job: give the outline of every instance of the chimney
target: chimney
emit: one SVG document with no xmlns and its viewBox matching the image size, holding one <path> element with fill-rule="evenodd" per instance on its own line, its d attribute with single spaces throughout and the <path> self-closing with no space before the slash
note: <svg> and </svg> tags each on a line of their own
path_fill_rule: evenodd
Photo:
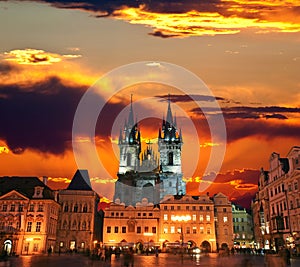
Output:
<svg viewBox="0 0 300 267">
<path fill-rule="evenodd" d="M 48 179 L 48 177 L 47 176 L 43 176 L 43 182 L 46 186 L 47 185 Z"/>
</svg>

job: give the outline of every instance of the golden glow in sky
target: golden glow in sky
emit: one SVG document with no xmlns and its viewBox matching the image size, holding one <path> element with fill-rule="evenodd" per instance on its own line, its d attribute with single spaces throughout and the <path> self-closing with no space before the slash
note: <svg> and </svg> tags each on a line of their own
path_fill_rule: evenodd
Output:
<svg viewBox="0 0 300 267">
<path fill-rule="evenodd" d="M 138 8 L 125 8 L 114 12 L 115 18 L 128 21 L 133 24 L 142 24 L 153 28 L 155 33 L 159 32 L 161 36 L 168 37 L 202 36 L 206 35 L 235 34 L 246 29 L 254 29 L 257 33 L 278 32 L 300 32 L 300 19 L 296 12 L 293 13 L 285 4 L 291 7 L 296 6 L 298 1 L 226 1 L 221 1 L 221 7 L 219 12 L 204 12 L 193 10 L 183 13 L 158 13 L 148 10 L 142 5 Z M 293 19 L 289 16 L 294 15 Z M 230 2 L 230 4 L 225 3 Z"/>
</svg>

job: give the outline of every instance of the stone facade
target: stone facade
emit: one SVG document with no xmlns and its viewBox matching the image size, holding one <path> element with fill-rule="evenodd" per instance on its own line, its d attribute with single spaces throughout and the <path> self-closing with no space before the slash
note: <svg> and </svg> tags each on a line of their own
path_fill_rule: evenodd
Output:
<svg viewBox="0 0 300 267">
<path fill-rule="evenodd" d="M 67 189 L 59 191 L 59 204 L 61 205 L 61 209 L 58 224 L 56 244 L 55 251 L 68 252 L 73 251 L 84 252 L 88 250 L 91 251 L 94 247 L 94 241 L 100 242 L 101 238 L 101 218 L 98 212 L 98 204 L 101 198 L 92 190 L 87 171 L 82 170 L 78 170 L 75 174 L 70 184 Z"/>
<path fill-rule="evenodd" d="M 60 206 L 57 200 L 57 192 L 53 191 L 36 177 L 1 177 L 0 182 L 0 251 L 6 250 L 9 255 L 18 254 L 38 254 L 45 253 L 51 246 L 51 250 L 55 247 L 57 226 Z"/>
<path fill-rule="evenodd" d="M 235 247 L 240 248 L 249 248 L 253 247 L 253 241 L 254 237 L 253 232 L 253 220 L 251 214 L 244 208 L 237 205 L 232 205 L 233 224 L 234 234 L 234 241 Z"/>
<path fill-rule="evenodd" d="M 162 120 L 162 126 L 158 133 L 158 148 L 159 158 L 153 149 L 152 144 L 148 141 L 145 151 L 141 153 L 141 135 L 137 122 L 134 122 L 132 103 L 131 104 L 128 118 L 123 129 L 121 129 L 119 139 L 120 159 L 119 164 L 118 179 L 115 185 L 115 189 L 114 202 L 119 201 L 127 205 L 135 205 L 141 202 L 143 198 L 147 198 L 149 202 L 158 204 L 166 195 L 184 195 L 186 191 L 186 187 L 185 183 L 182 179 L 181 156 L 181 149 L 183 145 L 181 131 L 177 131 L 177 125 L 176 118 L 172 116 L 171 106 L 169 100 L 167 114 L 167 118 Z"/>
<path fill-rule="evenodd" d="M 105 246 L 132 246 L 138 249 L 152 247 L 150 248 L 158 247 L 162 250 L 170 250 L 183 248 L 186 249 L 197 246 L 208 252 L 216 251 L 220 248 L 225 247 L 231 248 L 233 245 L 233 230 L 231 204 L 226 196 L 222 194 L 218 194 L 212 198 L 206 195 L 200 196 L 168 196 L 157 205 L 153 205 L 145 199 L 136 206 L 126 206 L 120 203 L 112 203 L 111 206 L 105 209 L 103 233 L 103 241 Z"/>
<path fill-rule="evenodd" d="M 296 249 L 298 254 L 300 254 L 300 194 L 299 186 L 300 180 L 300 146 L 293 146 L 290 151 L 284 159 L 277 153 L 273 152 L 270 157 L 269 162 L 269 170 L 261 169 L 261 173 L 258 186 L 259 190 L 252 204 L 253 214 L 254 218 L 256 218 L 254 226 L 255 238 L 256 242 L 259 247 L 270 249 L 274 249 L 278 251 L 279 247 L 285 245 L 291 248 Z"/>
</svg>

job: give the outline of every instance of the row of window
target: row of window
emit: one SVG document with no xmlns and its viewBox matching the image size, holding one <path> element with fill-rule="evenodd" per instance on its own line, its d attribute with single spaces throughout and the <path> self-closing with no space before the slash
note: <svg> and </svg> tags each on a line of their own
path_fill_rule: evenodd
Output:
<svg viewBox="0 0 300 267">
<path fill-rule="evenodd" d="M 71 224 L 71 220 L 70 222 L 67 222 L 65 219 L 62 225 L 62 229 L 67 230 L 71 229 L 72 230 L 89 230 L 90 228 L 90 221 L 86 222 L 87 221 L 80 222 L 82 221 L 78 221 L 78 223 L 75 219 Z"/>
<path fill-rule="evenodd" d="M 248 221 L 247 218 L 233 218 L 233 222 L 247 222 Z"/>
<path fill-rule="evenodd" d="M 168 214 L 163 214 L 163 217 L 164 221 L 168 221 L 169 219 L 169 218 Z M 196 214 L 192 214 L 191 219 L 193 221 L 197 221 L 197 216 Z M 208 213 L 205 217 L 207 222 L 211 221 L 211 217 Z M 199 217 L 199 221 L 202 222 L 204 221 L 204 215 L 200 214 Z M 176 216 L 172 214 L 170 218 L 172 220 L 170 221 L 174 221 L 176 220 Z"/>
<path fill-rule="evenodd" d="M 245 227 L 243 226 L 236 225 L 238 226 L 233 226 L 234 232 L 245 231 Z"/>
<path fill-rule="evenodd" d="M 24 204 L 17 204 L 19 205 L 14 204 L 6 205 L 8 204 L 3 204 L 2 207 L 2 212 L 23 212 L 24 210 Z M 39 212 L 43 212 L 44 209 L 42 204 L 38 204 L 37 207 L 36 211 Z M 29 207 L 28 211 L 30 212 L 34 212 L 35 210 L 35 204 L 30 204 Z"/>
<path fill-rule="evenodd" d="M 126 233 L 127 231 L 130 232 L 134 232 L 135 229 L 131 227 L 127 229 L 127 227 L 125 226 L 120 226 L 122 227 L 117 226 L 113 227 L 109 226 L 107 226 L 106 231 L 108 233 L 112 233 L 112 230 L 114 230 L 114 233 L 119 233 L 120 230 L 120 233 Z M 151 227 L 145 226 L 144 229 L 144 233 L 150 233 L 149 230 L 151 230 L 151 233 L 155 234 L 157 231 L 156 232 L 156 227 Z M 136 228 L 136 232 L 137 234 L 141 234 L 142 232 L 142 228 L 141 226 L 137 226 Z"/>
<path fill-rule="evenodd" d="M 211 208 L 210 206 L 198 206 L 198 210 L 202 211 L 204 210 L 208 211 L 212 209 Z M 185 210 L 197 210 L 197 206 L 185 206 Z M 164 205 L 163 210 L 169 210 L 167 209 L 174 210 L 175 210 L 175 206 L 171 205 L 172 206 L 165 206 Z M 178 206 L 180 205 L 176 206 L 176 210 L 182 210 L 182 206 Z M 226 208 L 224 208 L 223 211 L 226 212 Z"/>
<path fill-rule="evenodd" d="M 270 188 L 270 196 L 273 197 L 273 194 L 275 196 L 280 193 L 285 191 L 285 189 L 284 184 L 281 184 L 276 187 L 272 188 Z M 294 184 L 290 183 L 288 185 L 288 192 L 294 191 L 292 190 L 294 189 L 295 191 L 298 190 L 298 182 L 296 181 L 295 180 Z M 274 192 L 273 190 L 274 188 Z"/>
<path fill-rule="evenodd" d="M 86 204 L 82 205 L 80 204 L 79 206 L 76 202 L 76 204 L 72 206 L 71 204 L 70 206 L 67 204 L 64 205 L 64 212 L 81 212 L 86 213 L 88 212 L 88 208 Z"/>
<path fill-rule="evenodd" d="M 27 223 L 26 232 L 32 232 L 33 228 L 33 222 L 29 222 Z M 39 222 L 36 222 L 35 228 L 35 232 L 40 232 L 41 230 L 41 224 L 43 223 Z"/>
<path fill-rule="evenodd" d="M 144 212 L 143 213 L 139 212 L 137 213 L 137 217 L 153 217 L 153 213 L 151 212 L 148 213 Z M 112 217 L 120 217 L 118 216 L 123 217 L 124 215 L 124 213 L 122 212 L 118 213 L 120 212 L 111 212 L 110 215 Z"/>
<path fill-rule="evenodd" d="M 191 226 L 183 227 L 177 227 L 177 230 L 175 226 L 169 226 L 171 227 L 165 226 L 164 226 L 163 230 L 164 234 L 166 234 L 170 232 L 171 234 L 176 233 L 181 233 L 182 231 L 186 234 L 195 234 L 200 233 L 198 234 L 203 234 L 205 233 L 205 229 L 204 226 L 200 226 L 199 229 L 195 226 L 189 227 Z M 206 234 L 211 234 L 211 230 L 210 226 L 207 226 L 206 229 Z"/>
<path fill-rule="evenodd" d="M 1 221 L 0 222 L 0 231 L 6 231 L 10 232 L 14 230 L 19 230 L 20 228 L 20 221 L 16 221 L 14 225 L 14 222 L 12 221 L 7 221 L 9 222 Z"/>
</svg>

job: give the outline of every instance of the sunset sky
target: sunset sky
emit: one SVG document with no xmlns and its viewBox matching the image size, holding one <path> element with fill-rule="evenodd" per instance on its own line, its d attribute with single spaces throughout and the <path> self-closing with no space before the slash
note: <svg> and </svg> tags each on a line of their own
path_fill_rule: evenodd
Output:
<svg viewBox="0 0 300 267">
<path fill-rule="evenodd" d="M 131 93 L 133 97 L 133 109 L 139 123 L 144 143 L 149 140 L 155 143 L 162 118 L 167 112 L 167 101 L 170 96 L 173 114 L 177 116 L 177 126 L 182 129 L 184 143 L 182 152 L 184 180 L 188 181 L 187 190 L 189 194 L 199 195 L 199 183 L 205 184 L 205 191 L 212 195 L 220 191 L 228 195 L 231 200 L 249 206 L 249 200 L 257 190 L 257 182 L 260 168 L 269 169 L 268 161 L 271 153 L 276 152 L 285 157 L 293 145 L 300 145 L 300 1 L 285 0 L 223 0 L 117 1 L 0 1 L 0 176 L 48 176 L 52 188 L 65 188 L 78 167 L 86 167 L 75 161 L 72 143 L 72 129 L 75 113 L 80 100 L 85 93 L 101 84 L 104 76 L 125 65 L 141 62 L 147 67 L 159 68 L 155 78 L 162 82 L 167 77 L 169 63 L 198 76 L 209 91 L 203 90 L 191 80 L 185 88 L 176 88 L 168 83 L 147 82 L 134 84 L 114 90 L 109 81 L 97 91 L 94 101 L 102 107 L 94 133 L 83 132 L 81 142 L 96 146 L 98 156 L 95 160 L 83 152 L 81 156 L 95 165 L 89 171 L 93 187 L 99 194 L 111 198 L 118 168 L 118 141 L 119 131 L 128 115 Z M 215 133 L 210 132 L 209 121 L 213 123 L 224 117 L 226 129 L 226 139 L 222 138 L 218 126 Z M 122 82 L 131 79 L 126 73 L 118 77 Z M 210 156 L 213 160 L 211 167 L 207 168 Z M 147 73 L 149 80 L 153 82 L 153 75 Z M 171 76 L 167 78 L 175 81 L 179 77 Z M 87 125 L 92 120 L 87 116 L 85 121 Z M 223 165 L 214 164 L 220 159 Z M 221 153 L 226 149 L 224 160 Z"/>
</svg>

